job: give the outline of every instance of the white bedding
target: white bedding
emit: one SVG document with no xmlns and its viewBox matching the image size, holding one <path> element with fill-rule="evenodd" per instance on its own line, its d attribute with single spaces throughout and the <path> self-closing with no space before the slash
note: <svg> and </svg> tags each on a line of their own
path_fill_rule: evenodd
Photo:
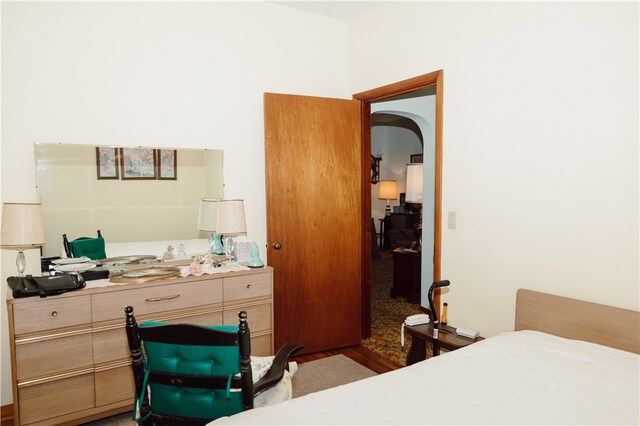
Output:
<svg viewBox="0 0 640 426">
<path fill-rule="evenodd" d="M 461 349 L 388 373 L 270 406 L 251 410 L 229 417 L 218 419 L 213 424 L 512 424 L 640 424 L 640 355 L 579 341 L 569 340 L 534 331 L 520 331 L 501 334 Z"/>
</svg>

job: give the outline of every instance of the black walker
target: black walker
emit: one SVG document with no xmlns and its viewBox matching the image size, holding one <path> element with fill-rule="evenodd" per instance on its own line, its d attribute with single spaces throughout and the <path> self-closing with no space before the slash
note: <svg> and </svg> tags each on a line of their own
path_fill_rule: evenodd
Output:
<svg viewBox="0 0 640 426">
<path fill-rule="evenodd" d="M 432 356 L 438 356 L 440 351 L 440 347 L 438 338 L 439 328 L 439 318 L 436 310 L 433 299 L 433 295 L 434 289 L 439 288 L 446 287 L 450 285 L 450 280 L 440 280 L 442 281 L 433 282 L 429 289 L 428 294 L 428 298 L 432 315 L 434 319 L 433 322 L 433 345 Z"/>
</svg>

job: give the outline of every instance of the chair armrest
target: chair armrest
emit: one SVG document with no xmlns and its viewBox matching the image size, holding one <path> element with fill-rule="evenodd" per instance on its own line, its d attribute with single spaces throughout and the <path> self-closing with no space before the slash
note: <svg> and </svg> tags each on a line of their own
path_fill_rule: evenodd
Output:
<svg viewBox="0 0 640 426">
<path fill-rule="evenodd" d="M 253 389 L 254 397 L 259 394 L 276 385 L 283 377 L 285 368 L 288 368 L 288 358 L 294 353 L 303 348 L 303 345 L 293 342 L 289 342 L 282 346 L 278 351 L 272 363 L 272 366 L 264 376 L 254 384 Z"/>
</svg>

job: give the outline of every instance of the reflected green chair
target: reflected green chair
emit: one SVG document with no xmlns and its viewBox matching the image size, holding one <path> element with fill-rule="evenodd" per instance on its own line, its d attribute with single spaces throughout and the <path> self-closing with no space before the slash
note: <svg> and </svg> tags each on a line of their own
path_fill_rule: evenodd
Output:
<svg viewBox="0 0 640 426">
<path fill-rule="evenodd" d="M 287 343 L 277 353 L 267 374 L 254 384 L 252 378 L 250 351 L 250 335 L 246 311 L 239 312 L 239 326 L 221 325 L 203 326 L 187 324 L 172 324 L 155 321 L 147 321 L 137 325 L 131 305 L 125 308 L 127 336 L 131 355 L 136 392 L 133 417 L 139 424 L 148 425 L 170 424 L 193 425 L 203 425 L 217 418 L 230 415 L 253 408 L 254 396 L 274 386 L 281 380 L 288 365 L 288 357 L 303 347 L 295 343 Z"/>
<path fill-rule="evenodd" d="M 72 241 L 68 241 L 67 235 L 63 233 L 63 244 L 67 257 L 78 258 L 84 256 L 94 260 L 104 259 L 106 258 L 105 243 L 100 230 L 97 230 L 97 238 L 80 237 Z"/>
</svg>

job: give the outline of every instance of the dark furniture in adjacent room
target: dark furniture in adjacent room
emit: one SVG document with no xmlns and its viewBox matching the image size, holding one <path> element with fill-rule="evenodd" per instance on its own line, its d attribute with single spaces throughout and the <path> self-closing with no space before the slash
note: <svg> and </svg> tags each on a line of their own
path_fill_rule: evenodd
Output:
<svg viewBox="0 0 640 426">
<path fill-rule="evenodd" d="M 391 215 L 385 217 L 383 229 L 384 229 L 384 239 L 383 250 L 391 250 L 400 247 L 405 247 L 409 248 L 415 240 L 414 232 L 416 223 L 417 225 L 420 221 L 420 215 L 412 213 L 391 213 Z"/>
<path fill-rule="evenodd" d="M 405 297 L 409 303 L 420 304 L 421 276 L 421 253 L 409 251 L 402 247 L 398 247 L 392 251 L 393 259 L 393 286 L 390 293 L 391 297 Z"/>
</svg>

